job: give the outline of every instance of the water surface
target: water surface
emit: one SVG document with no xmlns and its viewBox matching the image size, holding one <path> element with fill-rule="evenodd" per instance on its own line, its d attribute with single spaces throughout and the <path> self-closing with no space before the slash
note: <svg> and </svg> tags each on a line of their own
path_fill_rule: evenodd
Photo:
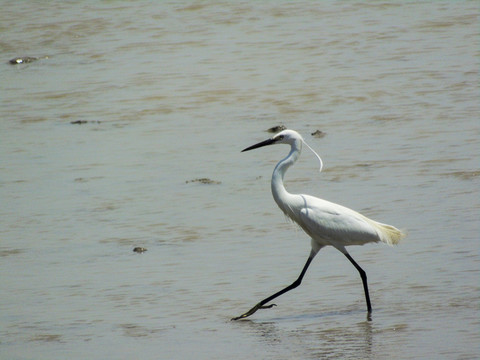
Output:
<svg viewBox="0 0 480 360">
<path fill-rule="evenodd" d="M 478 5 L 475 1 L 371 2 L 305 2 L 208 1 L 198 2 L 84 1 L 28 3 L 5 1 L 0 14 L 1 43 L 0 171 L 0 357 L 11 359 L 133 359 L 306 359 L 329 358 L 411 359 L 424 358 L 467 359 L 479 357 L 479 176 Z M 274 165 L 289 149 L 275 146 L 241 154 L 240 150 L 270 136 L 265 130 L 280 123 L 299 131 L 324 160 L 325 170 L 319 175 L 315 157 L 307 151 L 286 177 L 288 191 L 315 195 L 350 207 L 380 221 L 405 229 L 409 236 L 395 249 L 380 244 L 349 248 L 351 254 L 367 272 L 374 311 L 372 321 L 367 321 L 362 286 L 357 272 L 336 249 L 325 248 L 317 255 L 301 287 L 277 299 L 274 309 L 260 311 L 246 321 L 229 321 L 296 278 L 309 252 L 309 238 L 282 216 L 271 197 L 269 181 Z M 11 66 L 7 60 L 19 56 L 38 56 L 38 62 Z M 221 184 L 187 182 L 205 177 Z M 327 134 L 320 140 L 309 135 L 318 129 Z M 131 251 L 137 245 L 149 249 L 141 255 Z"/>
</svg>

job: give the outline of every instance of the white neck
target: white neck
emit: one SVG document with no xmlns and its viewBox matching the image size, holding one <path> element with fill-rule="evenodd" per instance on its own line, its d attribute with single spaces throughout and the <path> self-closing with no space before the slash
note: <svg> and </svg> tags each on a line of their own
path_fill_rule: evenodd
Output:
<svg viewBox="0 0 480 360">
<path fill-rule="evenodd" d="M 286 207 L 285 207 L 288 202 L 287 198 L 293 196 L 286 191 L 285 187 L 283 182 L 284 176 L 289 167 L 293 165 L 298 159 L 301 153 L 302 149 L 302 140 L 298 140 L 293 144 L 291 145 L 291 149 L 288 155 L 277 164 L 274 170 L 272 175 L 271 188 L 273 197 L 277 204 L 282 210 L 286 214 L 290 213 Z"/>
</svg>

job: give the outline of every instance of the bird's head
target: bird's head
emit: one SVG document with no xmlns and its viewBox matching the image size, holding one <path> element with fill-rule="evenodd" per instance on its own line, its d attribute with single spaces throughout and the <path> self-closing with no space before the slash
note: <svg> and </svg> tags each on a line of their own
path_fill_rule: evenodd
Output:
<svg viewBox="0 0 480 360">
<path fill-rule="evenodd" d="M 287 144 L 292 145 L 297 144 L 297 146 L 301 148 L 301 143 L 304 141 L 301 135 L 297 132 L 293 130 L 287 130 L 289 129 L 281 131 L 272 137 L 266 140 L 251 146 L 243 150 L 241 152 L 252 150 L 261 147 L 274 144 Z"/>
<path fill-rule="evenodd" d="M 268 139 L 256 144 L 246 148 L 241 152 L 243 152 L 269 145 L 278 144 L 287 144 L 292 146 L 292 151 L 301 151 L 302 143 L 304 144 L 315 154 L 319 161 L 320 165 L 320 172 L 323 167 L 323 163 L 320 157 L 305 141 L 299 133 L 293 130 L 286 129 L 278 133 L 272 137 Z"/>
</svg>

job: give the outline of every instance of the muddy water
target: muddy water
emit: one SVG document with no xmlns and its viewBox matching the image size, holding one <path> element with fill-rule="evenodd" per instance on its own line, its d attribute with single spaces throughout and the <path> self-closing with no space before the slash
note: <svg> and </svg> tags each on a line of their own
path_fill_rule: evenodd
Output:
<svg viewBox="0 0 480 360">
<path fill-rule="evenodd" d="M 479 357 L 479 178 L 478 5 L 473 1 L 404 3 L 394 2 L 220 2 L 147 2 L 131 1 L 22 3 L 7 0 L 1 11 L 0 160 L 0 357 L 11 359 L 133 359 L 206 359 L 427 358 L 466 359 Z M 355 269 L 334 248 L 320 251 L 300 288 L 278 299 L 276 308 L 260 311 L 245 322 L 228 321 L 296 278 L 310 250 L 308 237 L 283 218 L 268 190 L 271 170 L 288 149 L 276 146 L 242 154 L 240 150 L 271 135 L 264 130 L 280 123 L 299 131 L 324 159 L 325 170 L 319 175 L 315 158 L 307 151 L 286 176 L 288 191 L 312 194 L 354 208 L 373 218 L 407 230 L 409 236 L 396 248 L 378 245 L 351 248 L 350 253 L 368 273 L 373 309 L 372 321 L 367 321 L 361 284 Z M 13 66 L 7 61 L 20 56 L 39 57 L 37 61 Z M 327 134 L 320 139 L 309 135 L 318 129 Z M 135 246 L 147 247 L 146 253 L 132 252 Z"/>
</svg>

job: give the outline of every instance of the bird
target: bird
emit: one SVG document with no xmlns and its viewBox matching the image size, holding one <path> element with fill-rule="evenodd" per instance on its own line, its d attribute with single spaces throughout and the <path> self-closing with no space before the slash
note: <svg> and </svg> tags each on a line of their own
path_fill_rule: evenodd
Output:
<svg viewBox="0 0 480 360">
<path fill-rule="evenodd" d="M 319 251 L 326 246 L 332 246 L 341 252 L 359 272 L 363 285 L 367 309 L 367 319 L 371 320 L 372 308 L 369 293 L 366 273 L 351 256 L 346 249 L 347 246 L 380 242 L 395 246 L 405 236 L 404 232 L 393 226 L 375 221 L 347 207 L 312 196 L 303 194 L 292 194 L 287 191 L 283 182 L 286 171 L 299 159 L 303 143 L 315 154 L 319 161 L 321 172 L 323 167 L 322 159 L 305 141 L 299 133 L 290 129 L 286 129 L 266 140 L 246 148 L 242 152 L 248 151 L 269 145 L 282 144 L 290 145 L 290 151 L 287 156 L 278 162 L 274 169 L 271 180 L 271 189 L 274 200 L 285 215 L 299 225 L 311 239 L 311 249 L 307 260 L 298 277 L 293 283 L 259 302 L 248 311 L 239 316 L 232 318 L 232 320 L 240 320 L 250 316 L 260 309 L 271 308 L 277 304 L 269 304 L 272 300 L 289 291 L 299 286 L 310 264 Z"/>
</svg>

